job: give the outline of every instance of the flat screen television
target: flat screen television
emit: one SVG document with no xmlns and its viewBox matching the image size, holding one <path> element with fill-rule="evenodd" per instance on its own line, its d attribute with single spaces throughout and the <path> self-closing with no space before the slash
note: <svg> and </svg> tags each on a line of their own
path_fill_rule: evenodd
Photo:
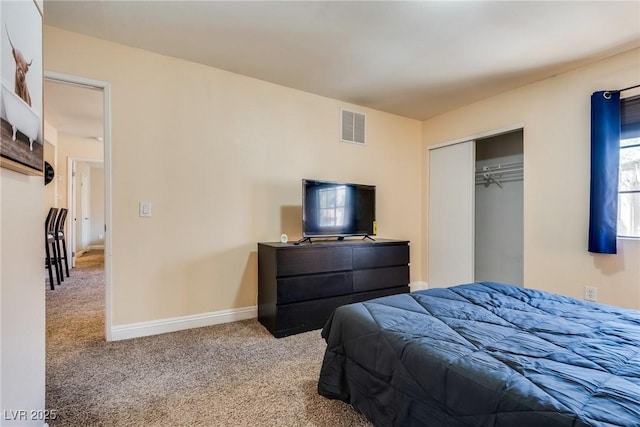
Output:
<svg viewBox="0 0 640 427">
<path fill-rule="evenodd" d="M 371 236 L 376 235 L 375 216 L 376 200 L 376 187 L 371 185 L 302 179 L 302 209 L 303 237 L 307 240 L 312 237 L 336 237 L 343 238 L 349 236 Z"/>
</svg>

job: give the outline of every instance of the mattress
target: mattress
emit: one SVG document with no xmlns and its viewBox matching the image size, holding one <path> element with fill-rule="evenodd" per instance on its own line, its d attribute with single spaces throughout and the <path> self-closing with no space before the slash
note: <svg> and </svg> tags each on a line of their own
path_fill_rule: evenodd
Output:
<svg viewBox="0 0 640 427">
<path fill-rule="evenodd" d="M 391 296 L 340 307 L 334 311 L 322 331 L 327 346 L 318 383 L 318 392 L 325 397 L 349 402 L 377 426 L 493 426 L 497 427 L 610 426 L 640 426 L 640 312 L 502 284 L 483 282 Z"/>
</svg>

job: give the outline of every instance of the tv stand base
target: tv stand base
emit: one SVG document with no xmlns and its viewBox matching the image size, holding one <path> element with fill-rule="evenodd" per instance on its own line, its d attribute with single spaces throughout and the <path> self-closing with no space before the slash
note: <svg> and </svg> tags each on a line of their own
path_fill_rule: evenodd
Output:
<svg viewBox="0 0 640 427">
<path fill-rule="evenodd" d="M 310 237 L 305 237 L 301 239 L 295 242 L 294 241 L 294 245 L 301 245 L 299 244 L 306 242 L 304 241 L 309 241 L 310 245 L 312 242 L 312 241 Z"/>
<path fill-rule="evenodd" d="M 312 242 L 311 237 L 305 237 L 293 243 L 295 245 L 299 245 L 307 241 L 311 244 Z M 364 235 L 362 239 L 362 240 L 366 240 L 368 239 L 372 241 L 376 241 L 369 235 Z M 336 240 L 339 241 L 343 241 L 345 240 L 345 236 L 336 236 Z"/>
</svg>

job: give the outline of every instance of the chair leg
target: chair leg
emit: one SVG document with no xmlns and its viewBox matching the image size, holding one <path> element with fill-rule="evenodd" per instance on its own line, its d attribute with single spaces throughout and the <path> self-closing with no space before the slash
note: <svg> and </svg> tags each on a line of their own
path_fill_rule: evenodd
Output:
<svg viewBox="0 0 640 427">
<path fill-rule="evenodd" d="M 64 276 L 62 264 L 62 254 L 60 244 L 60 239 L 56 238 L 54 243 L 55 245 L 55 249 L 57 253 L 57 259 L 56 257 L 57 265 L 58 267 L 60 272 L 61 280 L 64 281 Z"/>
<path fill-rule="evenodd" d="M 55 289 L 54 285 L 52 269 L 52 260 L 49 246 L 49 242 L 46 242 L 45 251 L 46 249 L 46 261 L 48 272 L 50 285 L 50 289 L 53 290 Z"/>
<path fill-rule="evenodd" d="M 55 241 L 54 239 L 51 246 L 52 248 L 54 267 L 55 265 L 57 284 L 60 285 L 61 283 L 61 269 L 58 260 L 58 255 L 56 247 L 57 246 Z"/>
<path fill-rule="evenodd" d="M 65 267 L 65 269 L 67 277 L 69 277 L 69 272 L 67 256 L 66 240 L 67 239 L 63 237 L 61 240 L 62 241 L 63 253 L 62 251 Z"/>
</svg>

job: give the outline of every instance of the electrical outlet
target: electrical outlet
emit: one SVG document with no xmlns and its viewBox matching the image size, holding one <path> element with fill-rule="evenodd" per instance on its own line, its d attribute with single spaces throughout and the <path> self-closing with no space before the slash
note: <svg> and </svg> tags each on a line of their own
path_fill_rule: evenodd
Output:
<svg viewBox="0 0 640 427">
<path fill-rule="evenodd" d="M 145 201 L 140 201 L 139 204 L 139 216 L 142 217 L 151 217 L 151 209 L 152 205 L 151 202 Z"/>
<path fill-rule="evenodd" d="M 588 301 L 597 301 L 597 288 L 594 286 L 585 286 L 584 291 L 584 299 Z"/>
</svg>

